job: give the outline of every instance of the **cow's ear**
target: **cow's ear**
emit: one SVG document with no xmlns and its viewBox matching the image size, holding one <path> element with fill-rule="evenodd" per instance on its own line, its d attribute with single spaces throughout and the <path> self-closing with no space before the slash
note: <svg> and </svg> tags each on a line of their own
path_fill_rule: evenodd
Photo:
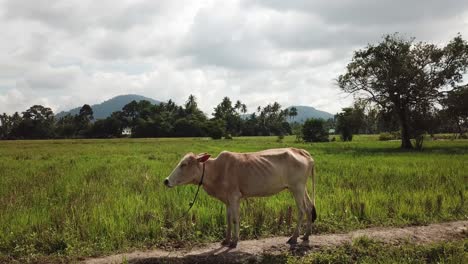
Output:
<svg viewBox="0 0 468 264">
<path fill-rule="evenodd" d="M 210 157 L 211 155 L 207 153 L 200 153 L 202 154 L 198 154 L 197 157 L 197 161 L 203 163 L 207 161 Z"/>
</svg>

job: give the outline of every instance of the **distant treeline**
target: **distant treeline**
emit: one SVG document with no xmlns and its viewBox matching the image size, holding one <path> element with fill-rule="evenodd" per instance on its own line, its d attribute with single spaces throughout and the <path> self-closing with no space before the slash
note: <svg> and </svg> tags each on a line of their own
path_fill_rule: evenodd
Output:
<svg viewBox="0 0 468 264">
<path fill-rule="evenodd" d="M 94 120 L 92 108 L 87 104 L 82 107 L 77 115 L 66 115 L 60 118 L 56 119 L 51 109 L 40 105 L 34 105 L 21 114 L 16 113 L 11 116 L 4 114 L 0 116 L 0 139 L 36 139 L 59 138 L 100 138 L 121 137 L 124 130 L 130 130 L 132 137 L 208 137 L 217 138 L 235 136 L 278 135 L 291 134 L 291 127 L 288 121 L 293 119 L 297 112 L 296 108 L 284 109 L 276 102 L 263 107 L 258 107 L 257 112 L 247 116 L 247 107 L 239 101 L 233 103 L 227 96 L 215 108 L 211 118 L 207 117 L 199 108 L 195 96 L 191 95 L 183 106 L 177 105 L 172 101 L 158 104 L 153 104 L 146 100 L 138 101 L 133 101 L 124 106 L 121 111 L 114 112 L 108 117 L 104 119 Z"/>
<path fill-rule="evenodd" d="M 144 100 L 138 102 L 133 101 L 123 107 L 121 111 L 114 112 L 108 117 L 104 119 L 94 120 L 92 108 L 86 104 L 82 107 L 77 115 L 66 115 L 56 120 L 52 109 L 36 104 L 20 114 L 16 113 L 10 116 L 6 114 L 0 115 L 0 139 L 41 139 L 64 138 L 109 138 L 126 136 L 137 137 L 210 137 L 217 139 L 224 137 L 228 138 L 234 136 L 255 136 L 284 135 L 295 134 L 299 140 L 314 141 L 327 141 L 329 129 L 333 129 L 342 135 L 342 140 L 351 140 L 353 134 L 373 134 L 383 132 L 393 132 L 399 130 L 399 124 L 395 114 L 379 107 L 364 100 L 357 100 L 352 107 L 345 108 L 333 118 L 328 120 L 309 120 L 303 125 L 293 121 L 298 112 L 294 107 L 287 109 L 282 109 L 281 105 L 276 102 L 262 107 L 258 107 L 254 113 L 247 115 L 247 107 L 240 101 L 233 102 L 227 96 L 215 107 L 210 119 L 198 107 L 195 96 L 190 95 L 185 104 L 181 106 L 170 100 L 164 103 L 154 104 Z M 461 134 L 464 130 L 459 117 L 454 114 L 454 109 L 463 107 L 467 93 L 465 88 L 462 93 L 448 97 L 440 110 L 424 118 L 429 124 L 425 124 L 426 133 L 454 132 Z M 131 135 L 123 135 L 124 130 L 131 131 Z"/>
</svg>

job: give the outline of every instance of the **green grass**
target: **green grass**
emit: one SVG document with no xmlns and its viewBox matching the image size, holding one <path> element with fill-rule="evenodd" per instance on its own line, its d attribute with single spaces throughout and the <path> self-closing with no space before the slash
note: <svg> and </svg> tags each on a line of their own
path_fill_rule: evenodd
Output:
<svg viewBox="0 0 468 264">
<path fill-rule="evenodd" d="M 93 140 L 9 141 L 0 141 L 0 255 L 13 259 L 41 256 L 91 256 L 138 248 L 168 245 L 175 246 L 221 239 L 225 226 L 225 210 L 223 204 L 202 192 L 189 217 L 177 223 L 169 222 L 182 215 L 193 197 L 196 186 L 188 186 L 166 189 L 161 183 L 186 152 L 207 152 L 216 155 L 223 150 L 245 152 L 277 147 L 294 146 L 308 150 L 316 161 L 318 219 L 314 231 L 318 233 L 342 231 L 371 226 L 398 226 L 461 219 L 467 219 L 468 141 L 464 140 L 426 142 L 424 151 L 401 151 L 397 141 L 377 142 L 378 136 L 355 136 L 354 142 L 339 142 L 304 144 L 294 142 L 294 137 L 287 137 L 280 144 L 275 137 L 250 137 L 216 141 L 204 139 L 136 139 Z M 295 211 L 294 201 L 288 191 L 272 197 L 249 199 L 243 203 L 241 211 L 241 239 L 280 234 L 289 234 L 294 223 Z M 293 214 L 289 212 L 288 207 L 293 207 Z"/>
<path fill-rule="evenodd" d="M 461 240 L 449 242 L 424 245 L 418 245 L 407 243 L 398 246 L 394 245 L 385 244 L 381 242 L 363 237 L 356 240 L 351 244 L 347 244 L 339 247 L 326 249 L 303 256 L 295 256 L 290 254 L 282 255 L 264 255 L 259 263 L 278 264 L 282 263 L 293 264 L 303 264 L 340 263 L 344 264 L 349 263 L 367 263 L 371 264 L 378 263 L 448 263 L 459 264 L 468 262 L 468 240 Z"/>
</svg>

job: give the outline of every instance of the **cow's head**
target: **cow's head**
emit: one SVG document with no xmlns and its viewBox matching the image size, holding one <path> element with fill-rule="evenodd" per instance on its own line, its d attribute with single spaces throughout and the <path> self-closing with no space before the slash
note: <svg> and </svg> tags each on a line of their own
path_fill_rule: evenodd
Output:
<svg viewBox="0 0 468 264">
<path fill-rule="evenodd" d="M 164 181 L 164 186 L 170 187 L 192 183 L 198 183 L 202 173 L 203 168 L 202 164 L 208 160 L 211 155 L 204 153 L 196 155 L 192 153 L 187 153 L 181 160 L 176 167 L 168 177 Z"/>
</svg>

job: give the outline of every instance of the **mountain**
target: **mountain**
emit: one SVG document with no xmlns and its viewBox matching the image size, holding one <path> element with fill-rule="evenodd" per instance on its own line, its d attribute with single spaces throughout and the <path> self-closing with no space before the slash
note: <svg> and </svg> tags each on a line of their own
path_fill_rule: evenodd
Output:
<svg viewBox="0 0 468 264">
<path fill-rule="evenodd" d="M 324 111 L 318 110 L 313 107 L 305 106 L 291 106 L 286 109 L 290 109 L 292 107 L 296 107 L 298 115 L 296 116 L 292 119 L 286 119 L 290 122 L 293 122 L 304 123 L 306 119 L 313 118 L 320 118 L 326 120 L 334 117 L 334 115 L 330 113 Z M 248 119 L 251 114 L 244 114 L 240 116 L 244 119 Z"/>
<path fill-rule="evenodd" d="M 313 107 L 305 106 L 291 106 L 287 108 L 296 107 L 298 113 L 299 114 L 293 118 L 292 121 L 302 123 L 309 118 L 320 118 L 326 120 L 334 117 L 334 115 L 330 113 L 324 111 L 318 110 Z"/>
<path fill-rule="evenodd" d="M 103 119 L 111 115 L 112 112 L 119 111 L 127 104 L 134 100 L 138 102 L 138 101 L 145 100 L 149 101 L 153 104 L 158 104 L 161 102 L 154 99 L 139 95 L 131 94 L 126 95 L 122 95 L 114 97 L 108 100 L 98 104 L 91 105 L 94 115 L 94 119 Z M 68 114 L 75 115 L 79 114 L 80 107 L 75 108 L 68 111 L 63 111 L 57 114 L 56 118 L 62 117 Z"/>
</svg>

